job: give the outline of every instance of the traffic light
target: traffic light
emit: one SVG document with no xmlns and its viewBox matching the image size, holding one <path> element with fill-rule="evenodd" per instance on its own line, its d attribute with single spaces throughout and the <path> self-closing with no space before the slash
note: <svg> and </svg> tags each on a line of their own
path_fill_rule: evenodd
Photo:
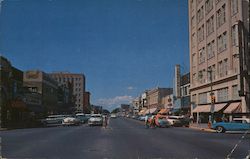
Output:
<svg viewBox="0 0 250 159">
<path fill-rule="evenodd" d="M 211 103 L 215 103 L 216 99 L 215 96 L 211 96 Z"/>
</svg>

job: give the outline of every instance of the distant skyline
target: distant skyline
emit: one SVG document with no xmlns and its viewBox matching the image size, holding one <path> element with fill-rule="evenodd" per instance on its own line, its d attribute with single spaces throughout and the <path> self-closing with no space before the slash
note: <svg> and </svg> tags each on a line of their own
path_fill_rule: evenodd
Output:
<svg viewBox="0 0 250 159">
<path fill-rule="evenodd" d="M 91 103 L 95 105 L 101 105 L 110 110 L 118 106 L 122 103 L 128 103 L 134 98 L 141 94 L 144 90 L 159 87 L 173 87 L 174 67 L 177 64 L 181 64 L 183 73 L 189 72 L 188 24 L 188 4 L 187 0 L 109 0 L 105 1 L 99 0 L 74 0 L 70 1 L 66 0 L 3 0 L 0 16 L 0 54 L 6 57 L 11 61 L 12 65 L 24 71 L 29 70 L 38 69 L 48 73 L 56 71 L 65 71 L 73 73 L 83 73 L 86 77 L 86 90 L 91 92 Z"/>
</svg>

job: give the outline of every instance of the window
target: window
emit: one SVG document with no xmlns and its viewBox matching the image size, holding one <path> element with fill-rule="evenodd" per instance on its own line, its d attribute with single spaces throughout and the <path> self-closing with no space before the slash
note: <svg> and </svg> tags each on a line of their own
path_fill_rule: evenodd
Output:
<svg viewBox="0 0 250 159">
<path fill-rule="evenodd" d="M 194 15 L 191 19 L 191 25 L 193 29 L 195 25 L 195 18 Z"/>
<path fill-rule="evenodd" d="M 217 28 L 218 28 L 226 22 L 226 16 L 225 9 L 225 5 L 223 5 L 217 12 Z"/>
<path fill-rule="evenodd" d="M 196 94 L 195 94 L 193 95 L 192 96 L 192 101 L 194 104 L 198 104 L 196 102 Z"/>
<path fill-rule="evenodd" d="M 197 4 L 201 3 L 203 0 L 196 0 Z"/>
<path fill-rule="evenodd" d="M 224 51 L 227 47 L 227 32 L 224 32 L 224 33 L 220 35 L 217 39 L 218 52 L 220 53 L 220 52 Z"/>
<path fill-rule="evenodd" d="M 206 15 L 207 14 L 213 9 L 213 0 L 207 0 L 205 4 Z"/>
<path fill-rule="evenodd" d="M 240 97 L 238 91 L 238 87 L 239 86 L 235 85 L 233 86 L 232 87 L 232 100 L 236 100 L 240 99 Z"/>
<path fill-rule="evenodd" d="M 191 44 L 193 48 L 195 45 L 195 33 L 193 33 L 192 36 L 191 43 L 193 44 Z"/>
<path fill-rule="evenodd" d="M 238 44 L 238 38 L 237 34 L 238 36 L 237 32 L 238 33 L 237 29 L 238 29 L 237 25 L 233 25 L 235 26 L 232 26 L 232 38 L 231 36 L 232 40 L 232 45 L 234 46 Z"/>
<path fill-rule="evenodd" d="M 220 61 L 218 66 L 219 68 L 218 67 L 219 77 L 223 77 L 227 75 L 228 73 L 228 59 L 224 59 L 223 61 Z"/>
<path fill-rule="evenodd" d="M 221 102 L 229 100 L 228 99 L 228 88 L 222 88 L 224 89 L 219 89 L 218 92 L 218 102 Z"/>
<path fill-rule="evenodd" d="M 200 42 L 204 40 L 204 25 L 202 25 L 198 30 L 197 34 L 198 38 L 198 42 Z"/>
<path fill-rule="evenodd" d="M 199 96 L 199 104 L 206 104 L 207 102 L 207 93 L 200 93 Z"/>
<path fill-rule="evenodd" d="M 201 69 L 198 73 L 198 80 L 200 84 L 202 84 L 206 82 L 205 78 L 206 80 L 205 73 L 206 75 L 206 71 L 204 68 L 202 71 Z"/>
<path fill-rule="evenodd" d="M 208 44 L 207 47 L 207 58 L 210 59 L 214 57 L 215 55 L 215 47 L 214 40 Z"/>
<path fill-rule="evenodd" d="M 238 57 L 237 56 L 233 56 L 233 64 L 232 62 L 233 67 L 233 71 L 234 73 L 238 73 L 238 66 L 239 68 Z"/>
<path fill-rule="evenodd" d="M 212 16 L 207 20 L 206 24 L 206 28 L 207 36 L 214 32 L 214 16 Z"/>
<path fill-rule="evenodd" d="M 192 78 L 192 79 L 193 84 L 195 80 L 196 82 L 196 73 L 193 73 Z"/>
<path fill-rule="evenodd" d="M 238 0 L 231 0 L 231 14 L 233 15 L 237 13 L 238 13 Z"/>
<path fill-rule="evenodd" d="M 204 12 L 203 5 L 197 12 L 197 20 L 198 24 L 202 19 L 203 21 L 204 16 Z"/>
<path fill-rule="evenodd" d="M 203 49 L 199 50 L 199 64 L 200 64 L 205 62 L 205 48 L 201 48 Z"/>
<path fill-rule="evenodd" d="M 192 60 L 191 58 L 192 62 L 192 67 L 196 67 L 197 63 L 196 65 L 196 53 L 193 53 L 192 56 Z"/>
</svg>

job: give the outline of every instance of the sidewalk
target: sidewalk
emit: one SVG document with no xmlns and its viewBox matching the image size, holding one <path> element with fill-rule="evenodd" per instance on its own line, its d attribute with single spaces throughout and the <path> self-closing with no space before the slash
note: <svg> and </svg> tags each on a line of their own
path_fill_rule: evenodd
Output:
<svg viewBox="0 0 250 159">
<path fill-rule="evenodd" d="M 202 123 L 198 124 L 196 123 L 192 123 L 194 124 L 190 124 L 189 127 L 189 128 L 194 129 L 205 131 L 210 132 L 217 132 L 215 130 L 208 128 L 208 124 L 206 123 Z"/>
</svg>

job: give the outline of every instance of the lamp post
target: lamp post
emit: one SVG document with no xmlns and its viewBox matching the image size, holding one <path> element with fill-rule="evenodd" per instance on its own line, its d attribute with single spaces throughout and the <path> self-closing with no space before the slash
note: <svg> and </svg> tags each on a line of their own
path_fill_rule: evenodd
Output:
<svg viewBox="0 0 250 159">
<path fill-rule="evenodd" d="M 213 123 L 214 117 L 214 108 L 215 98 L 213 90 L 212 86 L 213 88 L 212 77 L 212 73 L 213 71 L 211 67 L 206 71 L 209 73 L 210 77 L 210 91 L 211 105 L 210 109 L 211 115 L 210 121 L 208 122 Z"/>
</svg>

